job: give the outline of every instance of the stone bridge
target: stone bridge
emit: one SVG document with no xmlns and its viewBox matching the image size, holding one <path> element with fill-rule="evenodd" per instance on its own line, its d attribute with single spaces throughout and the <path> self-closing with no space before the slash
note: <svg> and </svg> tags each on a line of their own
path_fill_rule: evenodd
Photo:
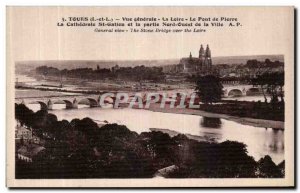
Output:
<svg viewBox="0 0 300 193">
<path fill-rule="evenodd" d="M 112 96 L 108 96 L 102 99 L 103 95 L 99 95 L 93 94 L 95 95 L 71 95 L 55 96 L 35 97 L 25 98 L 21 97 L 19 98 L 15 98 L 15 103 L 34 104 L 40 104 L 42 110 L 52 110 L 54 104 L 65 104 L 67 109 L 74 109 L 78 108 L 78 104 L 85 104 L 91 107 L 100 107 L 101 100 L 106 104 L 110 104 L 114 105 L 116 101 L 116 95 Z M 223 89 L 224 93 L 224 97 L 237 96 L 246 96 L 250 94 L 256 93 L 260 93 L 260 89 L 251 85 L 245 85 L 227 86 L 225 85 Z M 178 93 L 184 93 L 188 95 L 194 92 L 193 90 L 187 90 L 185 91 L 164 91 L 154 92 L 160 96 L 159 102 L 162 100 L 163 94 L 167 94 L 167 97 L 171 98 L 175 94 L 178 96 L 174 99 L 177 101 L 180 101 L 181 97 Z M 146 95 L 152 92 L 141 92 L 137 93 L 127 93 L 129 97 L 128 101 L 122 103 L 128 103 L 132 98 L 135 94 L 139 94 L 140 97 L 143 103 L 145 103 L 147 99 L 146 100 Z M 190 97 L 185 98 L 185 103 L 189 103 Z M 197 102 L 200 99 L 196 99 Z"/>
<path fill-rule="evenodd" d="M 86 104 L 90 106 L 91 107 L 100 107 L 100 103 L 101 95 L 66 95 L 62 96 L 53 96 L 41 97 L 21 98 L 16 98 L 15 101 L 16 103 L 33 104 L 40 104 L 42 110 L 52 110 L 54 104 L 60 104 L 65 103 L 66 105 L 66 109 L 74 109 L 78 108 L 78 104 Z M 115 100 L 115 97 L 108 97 L 104 99 L 105 104 L 106 103 L 113 104 Z"/>
<path fill-rule="evenodd" d="M 261 93 L 261 89 L 259 87 L 255 87 L 252 85 L 224 85 L 223 89 L 224 93 L 224 97 L 237 96 L 245 96 L 253 94 L 257 94 Z"/>
<path fill-rule="evenodd" d="M 35 97 L 25 98 L 21 97 L 19 98 L 15 98 L 15 103 L 32 104 L 40 104 L 41 110 L 52 110 L 54 104 L 65 104 L 67 109 L 77 109 L 79 104 L 85 104 L 91 107 L 101 107 L 101 100 L 106 104 L 110 104 L 114 105 L 116 101 L 116 95 L 112 96 L 96 95 L 65 95 L 61 96 L 55 96 Z M 186 93 L 187 95 L 192 93 L 192 91 L 185 92 L 181 91 L 180 92 L 176 91 L 161 91 L 153 93 L 151 92 L 125 93 L 129 96 L 126 102 L 123 97 L 120 98 L 122 101 L 120 105 L 123 106 L 131 102 L 134 97 L 141 98 L 138 100 L 144 103 L 147 101 L 147 94 L 151 93 L 159 96 L 159 100 L 156 102 L 160 102 L 162 100 L 164 93 L 170 100 L 176 100 L 177 102 L 181 100 L 181 95 L 178 93 Z M 188 103 L 191 98 L 188 95 L 185 99 L 185 103 Z M 172 98 L 175 93 L 176 97 Z M 152 95 L 150 99 L 154 99 Z M 103 100 L 102 97 L 106 97 Z"/>
<path fill-rule="evenodd" d="M 40 104 L 41 110 L 52 110 L 54 104 L 63 104 L 63 102 L 66 106 L 66 109 L 76 109 L 78 108 L 78 104 L 85 104 L 90 106 L 91 107 L 101 107 L 101 101 L 100 101 L 103 96 L 104 95 L 64 95 L 62 96 L 52 96 L 38 97 L 22 98 L 24 97 L 15 98 L 15 103 L 32 104 Z M 116 99 L 116 95 L 112 96 L 108 96 L 102 99 L 105 104 L 113 104 L 114 106 Z M 144 92 L 142 93 L 138 93 L 138 97 L 142 99 L 140 100 L 144 103 L 146 100 L 146 94 L 149 92 Z M 127 103 L 134 97 L 136 93 L 126 93 L 129 97 L 127 101 L 120 103 Z M 122 96 L 119 100 L 123 100 Z M 161 99 L 162 95 L 160 94 L 159 94 Z"/>
</svg>

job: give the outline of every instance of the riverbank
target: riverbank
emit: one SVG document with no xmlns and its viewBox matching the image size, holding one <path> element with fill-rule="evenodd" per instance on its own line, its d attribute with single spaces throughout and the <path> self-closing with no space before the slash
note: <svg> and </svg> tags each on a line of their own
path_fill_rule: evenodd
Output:
<svg viewBox="0 0 300 193">
<path fill-rule="evenodd" d="M 160 108 L 160 104 L 151 104 L 149 109 L 148 110 L 155 112 L 169 113 L 178 114 L 182 114 L 195 115 L 207 117 L 212 118 L 218 118 L 225 119 L 227 120 L 236 122 L 244 125 L 248 125 L 256 127 L 273 128 L 284 129 L 284 122 L 282 121 L 267 120 L 261 119 L 257 119 L 244 117 L 230 116 L 232 115 L 222 114 L 212 113 L 195 109 L 179 108 L 170 108 L 167 106 L 164 108 Z"/>
</svg>

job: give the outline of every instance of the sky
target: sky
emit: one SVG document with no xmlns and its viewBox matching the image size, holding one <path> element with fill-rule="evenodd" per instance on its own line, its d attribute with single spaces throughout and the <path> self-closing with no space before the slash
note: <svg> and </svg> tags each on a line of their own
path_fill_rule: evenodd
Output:
<svg viewBox="0 0 300 193">
<path fill-rule="evenodd" d="M 8 7 L 7 12 L 7 46 L 8 56 L 12 61 L 45 60 L 144 60 L 167 59 L 176 59 L 189 56 L 190 51 L 193 56 L 197 56 L 201 44 L 205 45 L 209 44 L 213 56 L 265 55 L 276 54 L 285 54 L 292 44 L 293 39 L 291 36 L 293 30 L 291 23 L 293 23 L 292 9 L 288 7 L 282 8 L 277 7 L 269 8 L 265 7 L 255 8 L 228 8 L 166 7 L 156 8 L 152 7 L 144 8 L 136 8 L 128 7 L 124 8 L 98 7 L 87 7 L 83 8 L 75 7 L 57 7 Z M 207 32 L 203 33 L 125 33 L 99 33 L 93 31 L 93 28 L 87 27 L 58 27 L 57 23 L 63 17 L 70 17 L 68 16 L 81 17 L 114 17 L 119 18 L 124 16 L 131 17 L 228 17 L 238 18 L 243 27 L 223 27 L 207 28 Z"/>
</svg>

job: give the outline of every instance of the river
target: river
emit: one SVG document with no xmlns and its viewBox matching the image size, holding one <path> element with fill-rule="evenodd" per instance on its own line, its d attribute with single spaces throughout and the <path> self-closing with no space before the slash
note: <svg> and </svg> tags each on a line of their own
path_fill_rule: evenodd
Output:
<svg viewBox="0 0 300 193">
<path fill-rule="evenodd" d="M 99 123 L 103 123 L 103 121 L 125 125 L 132 131 L 134 131 L 138 133 L 150 131 L 149 128 L 168 129 L 180 133 L 198 136 L 218 142 L 229 140 L 241 142 L 247 145 L 247 150 L 251 156 L 258 160 L 266 155 L 270 155 L 275 163 L 280 163 L 284 158 L 284 130 L 275 130 L 271 128 L 263 128 L 244 125 L 231 121 L 220 119 L 210 120 L 204 117 L 193 115 L 173 114 L 169 113 L 153 112 L 148 110 L 138 109 L 131 109 L 127 108 L 121 109 L 113 109 L 91 108 L 81 104 L 78 109 L 74 109 L 66 110 L 64 104 L 54 104 L 54 109 L 49 112 L 55 114 L 59 120 L 65 119 L 69 121 L 75 118 L 83 118 L 88 117 Z M 28 104 L 28 107 L 36 111 L 40 108 L 39 104 Z"/>
</svg>

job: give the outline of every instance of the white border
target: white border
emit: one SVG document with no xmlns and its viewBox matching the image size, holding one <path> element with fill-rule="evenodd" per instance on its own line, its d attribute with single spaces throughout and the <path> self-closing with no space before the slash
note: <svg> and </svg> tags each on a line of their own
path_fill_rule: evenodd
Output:
<svg viewBox="0 0 300 193">
<path fill-rule="evenodd" d="M 300 6 L 300 2 L 295 0 L 274 0 L 270 1 L 252 0 L 251 1 L 225 0 L 227 1 L 219 0 L 201 1 L 197 2 L 193 0 L 187 0 L 183 1 L 175 0 L 154 0 L 141 2 L 140 0 L 125 0 L 127 1 L 119 0 L 100 1 L 86 0 L 76 1 L 76 2 L 68 0 L 42 0 L 44 1 L 36 0 L 1 0 L 0 3 L 1 4 L 0 11 L 1 15 L 0 24 L 1 29 L 0 32 L 1 49 L 0 53 L 0 57 L 2 61 L 0 67 L 0 91 L 2 91 L 0 97 L 1 113 L 0 120 L 2 131 L 0 135 L 1 146 L 0 151 L 0 163 L 2 163 L 0 174 L 1 178 L 1 184 L 0 186 L 2 191 L 6 192 L 10 191 L 5 187 L 6 170 L 5 168 L 6 158 L 6 145 L 5 141 L 6 133 L 5 135 L 6 125 L 6 97 L 5 93 L 6 89 L 6 63 L 5 59 L 6 53 L 5 27 L 6 23 L 5 13 L 5 9 L 7 5 L 27 5 L 31 6 L 36 5 L 58 5 L 87 6 L 96 5 L 100 6 L 115 5 L 115 6 L 120 5 L 126 6 L 135 5 L 141 6 L 148 5 L 155 5 L 159 6 L 170 5 L 178 6 L 195 5 L 201 6 L 214 5 L 236 6 L 247 5 L 272 5 L 276 6 L 289 5 L 293 5 L 299 8 Z M 297 81 L 297 91 L 299 91 L 299 81 Z M 297 139 L 299 139 L 299 130 L 297 133 Z M 297 26 L 299 26 L 299 20 L 297 20 Z M 299 74 L 299 66 L 296 73 Z M 299 120 L 300 116 L 298 113 L 297 119 Z M 299 55 L 299 48 L 296 54 Z M 252 190 L 258 192 L 263 192 L 262 191 Z M 299 182 L 295 183 L 299 185 Z M 272 190 L 273 192 L 278 190 Z"/>
</svg>

